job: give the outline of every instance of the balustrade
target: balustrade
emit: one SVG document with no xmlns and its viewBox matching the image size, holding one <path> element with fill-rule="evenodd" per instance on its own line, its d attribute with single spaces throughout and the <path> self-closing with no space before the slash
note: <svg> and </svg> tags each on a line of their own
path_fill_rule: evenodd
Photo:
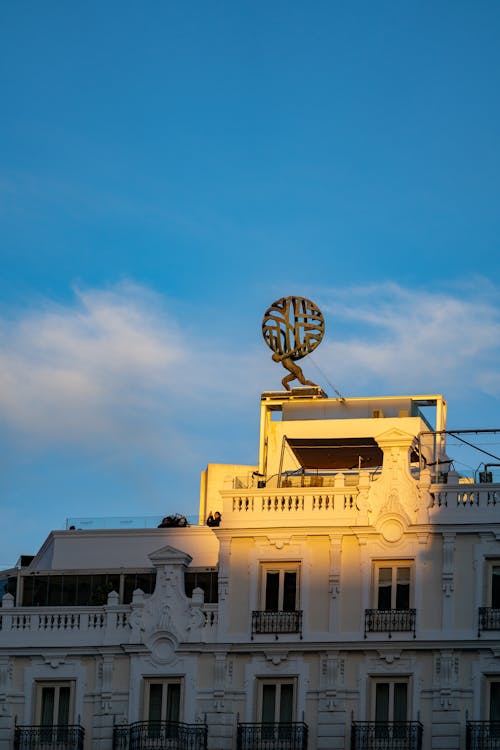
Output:
<svg viewBox="0 0 500 750">
<path fill-rule="evenodd" d="M 308 738 L 308 725 L 300 721 L 294 723 L 240 723 L 237 727 L 237 750 L 307 750 Z"/>
<path fill-rule="evenodd" d="M 118 725 L 114 727 L 113 736 L 113 750 L 207 750 L 207 724 L 189 724 L 171 721 L 143 721 L 133 723 L 129 725 Z"/>
<path fill-rule="evenodd" d="M 387 610 L 373 609 L 367 609 L 365 612 L 365 639 L 368 632 L 387 633 L 390 639 L 393 632 L 412 632 L 414 639 L 416 636 L 415 626 L 416 624 L 416 609 L 391 609 Z"/>
<path fill-rule="evenodd" d="M 351 728 L 351 750 L 421 750 L 422 744 L 423 728 L 421 722 L 405 721 L 383 722 L 379 721 L 365 722 L 353 721 Z"/>
<path fill-rule="evenodd" d="M 16 726 L 14 734 L 14 750 L 83 750 L 84 744 L 84 728 L 79 725 L 56 725 L 52 726 L 44 725 L 36 726 Z"/>
</svg>

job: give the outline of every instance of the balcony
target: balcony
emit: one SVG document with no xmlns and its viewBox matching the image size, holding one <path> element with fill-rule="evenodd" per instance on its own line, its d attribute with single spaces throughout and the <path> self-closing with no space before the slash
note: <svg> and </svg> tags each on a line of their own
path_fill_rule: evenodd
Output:
<svg viewBox="0 0 500 750">
<path fill-rule="evenodd" d="M 351 731 L 351 741 L 350 750 L 421 750 L 422 744 L 423 727 L 421 723 L 412 721 L 402 722 L 352 722 Z"/>
<path fill-rule="evenodd" d="M 265 610 L 263 611 L 252 611 L 252 639 L 255 634 L 266 634 L 275 635 L 276 640 L 280 634 L 299 634 L 302 639 L 302 610 L 290 611 L 283 611 Z"/>
<path fill-rule="evenodd" d="M 466 721 L 466 750 L 500 750 L 500 721 Z"/>
<path fill-rule="evenodd" d="M 417 637 L 415 629 L 416 623 L 416 609 L 392 609 L 388 610 L 370 609 L 365 609 L 365 628 L 364 637 L 366 638 L 368 633 L 387 633 L 389 638 L 392 638 L 392 633 L 397 632 L 409 632 L 413 634 L 413 638 Z"/>
<path fill-rule="evenodd" d="M 118 725 L 113 728 L 113 750 L 207 750 L 207 724 L 188 724 L 180 722 L 166 721 L 143 721 L 133 723 L 129 725 Z"/>
<path fill-rule="evenodd" d="M 52 726 L 42 725 L 36 726 L 16 726 L 14 736 L 14 750 L 83 750 L 84 744 L 84 728 L 79 725 L 54 725 Z"/>
<path fill-rule="evenodd" d="M 308 740 L 308 726 L 302 722 L 295 723 L 240 723 L 237 727 L 237 750 L 307 750 Z"/>
<path fill-rule="evenodd" d="M 482 631 L 500 631 L 500 609 L 489 607 L 479 607 L 478 628 L 478 637 L 480 637 Z"/>
</svg>

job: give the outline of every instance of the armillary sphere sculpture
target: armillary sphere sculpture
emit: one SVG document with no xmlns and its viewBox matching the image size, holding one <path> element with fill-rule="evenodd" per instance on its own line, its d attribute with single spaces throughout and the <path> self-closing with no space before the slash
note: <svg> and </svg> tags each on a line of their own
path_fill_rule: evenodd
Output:
<svg viewBox="0 0 500 750">
<path fill-rule="evenodd" d="M 281 298 L 272 304 L 265 312 L 262 324 L 262 331 L 265 342 L 273 352 L 272 359 L 276 362 L 280 362 L 290 374 L 283 378 L 282 383 L 286 390 L 290 390 L 290 382 L 296 379 L 304 385 L 318 386 L 310 380 L 306 380 L 300 367 L 295 362 L 313 351 L 320 344 L 324 334 L 325 325 L 323 315 L 317 306 L 308 299 L 300 297 L 290 296 Z"/>
</svg>

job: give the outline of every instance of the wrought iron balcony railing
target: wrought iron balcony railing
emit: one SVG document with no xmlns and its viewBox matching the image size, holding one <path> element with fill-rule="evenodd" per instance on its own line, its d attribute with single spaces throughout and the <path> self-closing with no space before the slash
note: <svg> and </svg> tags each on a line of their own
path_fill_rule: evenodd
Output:
<svg viewBox="0 0 500 750">
<path fill-rule="evenodd" d="M 180 722 L 164 721 L 142 721 L 132 723 L 128 725 L 115 725 L 113 733 L 113 750 L 207 750 L 207 724 L 188 724 Z"/>
<path fill-rule="evenodd" d="M 365 612 L 365 630 L 364 635 L 366 639 L 368 632 L 387 633 L 390 639 L 393 632 L 412 632 L 414 639 L 416 636 L 415 625 L 416 627 L 416 609 L 392 609 L 388 610 L 372 609 L 367 609 Z"/>
<path fill-rule="evenodd" d="M 237 727 L 237 750 L 307 750 L 308 738 L 308 726 L 302 722 L 294 723 L 240 723 Z"/>
<path fill-rule="evenodd" d="M 83 750 L 84 744 L 84 728 L 79 725 L 38 725 L 34 726 L 16 726 L 14 734 L 14 750 Z"/>
<path fill-rule="evenodd" d="M 351 750 L 421 750 L 422 744 L 423 727 L 421 723 L 412 721 L 378 722 L 353 722 L 351 728 Z"/>
<path fill-rule="evenodd" d="M 255 634 L 274 634 L 277 640 L 279 634 L 291 634 L 298 633 L 302 639 L 302 610 L 290 611 L 268 610 L 262 611 L 252 611 L 252 639 Z"/>
<path fill-rule="evenodd" d="M 466 721 L 466 750 L 500 750 L 500 721 Z"/>
<path fill-rule="evenodd" d="M 489 607 L 479 607 L 478 630 L 478 637 L 480 637 L 481 631 L 495 631 L 500 630 L 500 609 Z"/>
</svg>

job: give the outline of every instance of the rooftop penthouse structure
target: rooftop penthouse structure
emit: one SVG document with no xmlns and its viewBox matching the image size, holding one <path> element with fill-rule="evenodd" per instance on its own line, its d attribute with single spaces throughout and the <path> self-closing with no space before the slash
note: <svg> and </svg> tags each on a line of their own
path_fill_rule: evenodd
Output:
<svg viewBox="0 0 500 750">
<path fill-rule="evenodd" d="M 306 384 L 300 388 L 262 393 L 255 465 L 209 464 L 201 476 L 198 524 L 160 527 L 104 524 L 73 521 L 66 530 L 52 531 L 36 555 L 20 559 L 19 566 L 2 573 L 4 592 L 0 614 L 0 747 L 12 750 L 399 750 L 489 750 L 500 747 L 500 487 L 497 456 L 500 431 L 448 432 L 445 399 L 437 394 L 375 398 L 328 398 L 320 388 Z M 460 472 L 464 449 L 475 454 L 476 471 Z M 221 510 L 221 525 L 207 526 L 209 510 Z"/>
</svg>

